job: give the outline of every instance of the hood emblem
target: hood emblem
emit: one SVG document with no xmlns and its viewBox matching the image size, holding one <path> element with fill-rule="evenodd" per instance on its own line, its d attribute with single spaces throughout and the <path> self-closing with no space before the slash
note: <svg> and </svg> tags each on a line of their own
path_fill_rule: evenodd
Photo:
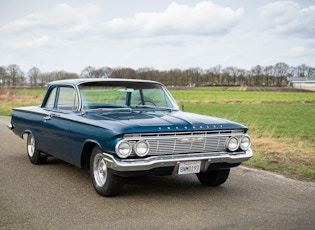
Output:
<svg viewBox="0 0 315 230">
<path fill-rule="evenodd" d="M 199 142 L 203 142 L 204 140 L 204 138 L 200 137 L 186 137 L 184 138 L 180 138 L 179 141 L 183 143 L 191 143 L 191 144 Z"/>
</svg>

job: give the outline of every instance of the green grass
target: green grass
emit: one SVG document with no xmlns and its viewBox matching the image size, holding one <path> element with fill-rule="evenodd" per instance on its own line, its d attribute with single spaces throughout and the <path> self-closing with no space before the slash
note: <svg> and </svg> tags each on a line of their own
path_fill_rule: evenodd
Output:
<svg viewBox="0 0 315 230">
<path fill-rule="evenodd" d="M 0 115 L 5 116 L 9 116 L 11 113 L 11 109 L 17 107 L 34 105 L 38 105 L 42 103 L 41 102 L 45 94 L 46 90 L 44 89 L 14 89 L 0 88 Z"/>
<path fill-rule="evenodd" d="M 247 166 L 299 176 L 306 178 L 315 179 L 315 121 L 314 117 L 315 111 L 315 104 L 185 104 L 185 111 L 220 117 L 238 122 L 246 125 L 249 129 L 249 135 L 252 137 L 254 156 L 251 160 L 245 163 Z"/>
<path fill-rule="evenodd" d="M 277 138 L 298 136 L 298 137 L 315 143 L 315 121 L 314 117 L 315 111 L 315 104 L 194 104 L 187 103 L 183 105 L 186 111 L 224 118 L 244 124 L 249 127 L 251 133 L 258 137 L 268 137 Z"/>
<path fill-rule="evenodd" d="M 15 94 L 26 95 L 30 95 L 36 97 L 44 97 L 45 93 L 46 93 L 46 89 L 15 89 L 17 90 L 13 90 L 12 93 Z"/>
<path fill-rule="evenodd" d="M 201 90 L 172 90 L 171 92 L 174 98 L 176 98 L 180 102 L 187 102 L 191 101 L 199 103 L 205 102 L 212 103 L 249 103 L 253 104 L 258 103 L 310 103 L 315 101 L 315 92 L 258 92 L 236 91 L 223 91 Z"/>
</svg>

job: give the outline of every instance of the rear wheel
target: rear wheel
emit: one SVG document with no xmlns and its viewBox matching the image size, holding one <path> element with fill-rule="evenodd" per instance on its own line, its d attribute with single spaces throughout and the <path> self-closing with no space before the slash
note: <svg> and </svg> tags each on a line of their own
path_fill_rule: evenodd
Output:
<svg viewBox="0 0 315 230">
<path fill-rule="evenodd" d="M 230 169 L 224 169 L 220 170 L 207 170 L 206 172 L 202 172 L 197 174 L 196 173 L 197 177 L 202 184 L 208 186 L 218 186 L 224 183 L 227 179 L 229 175 Z"/>
<path fill-rule="evenodd" d="M 97 146 L 93 149 L 92 155 L 91 153 L 90 168 L 90 172 L 93 185 L 96 191 L 101 195 L 107 197 L 111 196 L 115 196 L 121 193 L 123 184 L 122 178 L 114 174 L 109 170 L 103 157 L 101 149 Z"/>
<path fill-rule="evenodd" d="M 46 162 L 47 158 L 47 156 L 40 153 L 39 149 L 37 147 L 36 141 L 33 135 L 31 134 L 29 134 L 27 138 L 27 149 L 28 157 L 31 162 L 31 163 L 36 164 L 43 164 Z"/>
</svg>

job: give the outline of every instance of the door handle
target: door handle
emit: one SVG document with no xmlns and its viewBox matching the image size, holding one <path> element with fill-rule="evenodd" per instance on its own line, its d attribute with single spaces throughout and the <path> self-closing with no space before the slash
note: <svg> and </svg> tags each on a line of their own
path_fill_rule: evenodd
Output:
<svg viewBox="0 0 315 230">
<path fill-rule="evenodd" d="M 51 119 L 51 117 L 52 116 L 48 115 L 43 118 L 45 122 L 46 121 Z"/>
<path fill-rule="evenodd" d="M 48 115 L 43 118 L 45 120 L 43 121 L 51 120 L 51 118 L 56 117 L 60 117 L 60 115 L 56 114 L 50 114 Z"/>
<path fill-rule="evenodd" d="M 52 113 L 51 115 L 50 113 L 50 116 L 51 118 L 56 117 L 60 117 L 60 115 Z"/>
</svg>

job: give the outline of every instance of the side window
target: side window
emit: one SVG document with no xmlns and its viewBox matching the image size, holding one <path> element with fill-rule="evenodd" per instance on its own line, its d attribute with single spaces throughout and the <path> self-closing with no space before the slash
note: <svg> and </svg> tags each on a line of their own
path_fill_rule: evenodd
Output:
<svg viewBox="0 0 315 230">
<path fill-rule="evenodd" d="M 57 108 L 58 110 L 77 111 L 78 107 L 78 102 L 76 94 L 74 88 L 68 87 L 60 87 L 59 90 L 59 95 L 57 104 Z"/>
<path fill-rule="evenodd" d="M 52 109 L 54 108 L 54 104 L 56 95 L 57 88 L 54 88 L 51 90 L 45 105 L 44 107 L 51 110 Z"/>
</svg>

